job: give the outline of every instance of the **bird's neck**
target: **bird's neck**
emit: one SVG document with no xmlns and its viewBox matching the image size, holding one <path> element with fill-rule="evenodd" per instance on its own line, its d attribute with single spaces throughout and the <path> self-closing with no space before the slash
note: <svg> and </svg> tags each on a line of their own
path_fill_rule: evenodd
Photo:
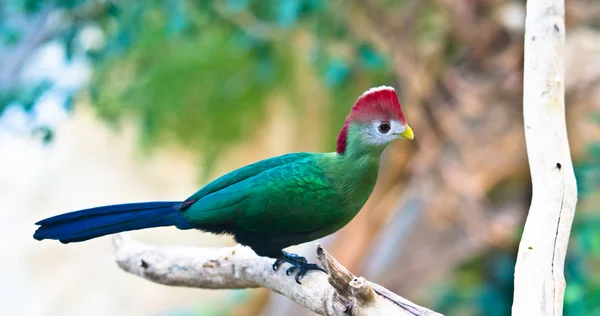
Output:
<svg viewBox="0 0 600 316">
<path fill-rule="evenodd" d="M 359 133 L 357 129 L 350 128 L 348 132 L 346 150 L 342 153 L 333 153 L 335 162 L 331 166 L 331 170 L 335 177 L 335 185 L 341 193 L 357 200 L 357 202 L 364 203 L 371 193 L 376 183 L 380 162 L 380 157 L 383 150 L 382 146 L 372 146 L 366 143 Z"/>
<path fill-rule="evenodd" d="M 365 171 L 374 166 L 378 169 L 379 165 L 380 157 L 386 145 L 369 143 L 361 133 L 362 126 L 358 124 L 350 124 L 347 133 L 345 141 L 346 144 L 344 152 L 338 152 L 340 159 L 354 165 Z"/>
</svg>

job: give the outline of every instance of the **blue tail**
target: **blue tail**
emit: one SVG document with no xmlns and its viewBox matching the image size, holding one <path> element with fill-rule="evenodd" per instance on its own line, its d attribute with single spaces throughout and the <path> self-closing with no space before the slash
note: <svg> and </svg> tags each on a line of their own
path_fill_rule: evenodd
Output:
<svg viewBox="0 0 600 316">
<path fill-rule="evenodd" d="M 181 215 L 180 210 L 183 202 L 146 202 L 104 206 L 77 211 L 48 218 L 36 223 L 36 225 L 41 225 L 34 234 L 34 238 L 38 240 L 49 239 L 55 239 L 63 243 L 78 242 L 106 235 L 125 231 L 164 226 L 175 226 L 180 229 L 189 229 L 194 228 L 192 224 L 185 220 Z"/>
</svg>

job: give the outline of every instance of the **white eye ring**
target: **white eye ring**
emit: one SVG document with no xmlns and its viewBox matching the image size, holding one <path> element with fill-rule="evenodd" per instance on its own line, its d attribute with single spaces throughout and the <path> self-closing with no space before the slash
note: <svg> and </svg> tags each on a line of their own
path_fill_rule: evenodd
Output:
<svg viewBox="0 0 600 316">
<path fill-rule="evenodd" d="M 383 134 L 387 134 L 391 129 L 391 126 L 389 122 L 385 121 L 384 121 L 380 123 L 378 127 L 378 131 Z"/>
</svg>

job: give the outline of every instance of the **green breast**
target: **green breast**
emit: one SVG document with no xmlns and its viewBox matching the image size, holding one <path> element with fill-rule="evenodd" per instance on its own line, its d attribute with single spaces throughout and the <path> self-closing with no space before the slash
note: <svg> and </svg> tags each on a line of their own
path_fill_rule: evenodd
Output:
<svg viewBox="0 0 600 316">
<path fill-rule="evenodd" d="M 347 157 L 333 153 L 322 156 L 320 163 L 323 167 L 327 180 L 339 198 L 339 208 L 335 210 L 329 210 L 336 219 L 336 223 L 333 223 L 327 233 L 328 234 L 335 232 L 344 226 L 354 218 L 364 205 L 370 196 L 376 183 L 379 169 L 379 157 L 366 156 L 358 157 Z"/>
</svg>

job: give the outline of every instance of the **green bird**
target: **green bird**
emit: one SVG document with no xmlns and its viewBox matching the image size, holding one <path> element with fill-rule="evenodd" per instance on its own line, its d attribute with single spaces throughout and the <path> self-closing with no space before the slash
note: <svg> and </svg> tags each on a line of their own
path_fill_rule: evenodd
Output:
<svg viewBox="0 0 600 316">
<path fill-rule="evenodd" d="M 381 153 L 389 143 L 399 138 L 413 139 L 413 132 L 407 123 L 394 88 L 383 86 L 368 90 L 357 99 L 345 121 L 337 140 L 337 151 L 329 153 L 292 153 L 259 161 L 226 174 L 203 187 L 184 201 L 152 202 L 134 203 L 104 206 L 57 215 L 37 222 L 38 227 L 34 235 L 37 240 L 54 239 L 64 243 L 79 242 L 114 233 L 163 226 L 174 226 L 181 230 L 196 229 L 217 234 L 230 234 L 241 244 L 251 247 L 258 255 L 276 259 L 272 269 L 277 270 L 284 261 L 292 265 L 285 273 L 297 272 L 295 279 L 299 284 L 301 277 L 311 270 L 324 270 L 316 264 L 310 263 L 303 257 L 284 251 L 286 247 L 314 240 L 335 233 L 353 219 L 370 196 L 377 180 Z"/>
</svg>

